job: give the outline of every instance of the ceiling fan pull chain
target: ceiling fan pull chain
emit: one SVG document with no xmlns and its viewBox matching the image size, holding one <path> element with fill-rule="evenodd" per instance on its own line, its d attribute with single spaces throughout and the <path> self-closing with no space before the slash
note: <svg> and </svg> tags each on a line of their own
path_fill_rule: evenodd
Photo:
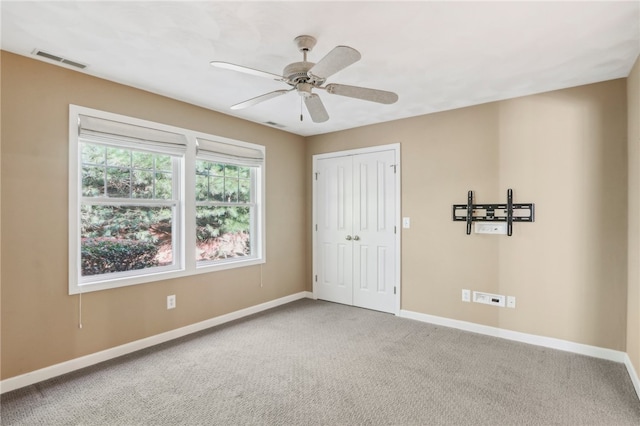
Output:
<svg viewBox="0 0 640 426">
<path fill-rule="evenodd" d="M 300 118 L 301 123 L 303 120 L 303 101 L 301 96 L 300 99 L 300 111 L 301 109 Z"/>
</svg>

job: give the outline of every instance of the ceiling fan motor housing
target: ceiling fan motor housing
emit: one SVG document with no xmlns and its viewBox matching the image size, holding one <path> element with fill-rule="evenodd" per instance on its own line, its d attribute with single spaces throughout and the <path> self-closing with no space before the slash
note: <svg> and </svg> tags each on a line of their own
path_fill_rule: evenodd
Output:
<svg viewBox="0 0 640 426">
<path fill-rule="evenodd" d="M 307 73 L 315 64 L 311 62 L 303 61 L 289 64 L 284 68 L 283 75 L 285 78 L 287 83 L 295 87 L 299 83 L 309 83 L 315 86 L 318 86 L 324 83 L 324 79 L 313 78 Z"/>
</svg>

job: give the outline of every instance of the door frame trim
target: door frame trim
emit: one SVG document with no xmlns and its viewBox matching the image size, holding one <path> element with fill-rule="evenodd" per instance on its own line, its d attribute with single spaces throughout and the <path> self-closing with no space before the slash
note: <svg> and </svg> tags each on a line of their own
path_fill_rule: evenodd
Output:
<svg viewBox="0 0 640 426">
<path fill-rule="evenodd" d="M 399 317 L 401 308 L 401 235 L 402 231 L 401 224 L 401 160 L 400 143 L 392 143 L 394 144 L 381 145 L 355 149 L 318 154 L 312 156 L 312 220 L 311 228 L 312 238 L 312 279 L 313 298 L 317 300 L 316 282 L 315 278 L 317 275 L 317 233 L 316 229 L 317 219 L 317 180 L 314 178 L 317 171 L 317 161 L 323 159 L 349 156 L 393 150 L 395 153 L 396 163 L 395 198 L 394 203 L 395 221 L 394 225 L 396 230 L 395 237 L 395 285 L 396 289 L 395 296 L 395 307 L 394 314 Z"/>
</svg>

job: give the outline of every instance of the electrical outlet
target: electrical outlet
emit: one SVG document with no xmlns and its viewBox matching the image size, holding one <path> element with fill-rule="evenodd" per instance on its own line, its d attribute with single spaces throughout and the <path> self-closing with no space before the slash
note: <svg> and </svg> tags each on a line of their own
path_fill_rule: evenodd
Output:
<svg viewBox="0 0 640 426">
<path fill-rule="evenodd" d="M 462 301 L 465 302 L 470 302 L 471 300 L 471 291 L 467 289 L 462 289 Z"/>
<path fill-rule="evenodd" d="M 170 295 L 168 296 L 167 297 L 167 309 L 172 309 L 176 308 L 176 296 L 174 295 Z"/>
<path fill-rule="evenodd" d="M 514 296 L 507 296 L 507 301 L 506 306 L 509 308 L 515 308 L 516 306 L 516 297 Z"/>
</svg>

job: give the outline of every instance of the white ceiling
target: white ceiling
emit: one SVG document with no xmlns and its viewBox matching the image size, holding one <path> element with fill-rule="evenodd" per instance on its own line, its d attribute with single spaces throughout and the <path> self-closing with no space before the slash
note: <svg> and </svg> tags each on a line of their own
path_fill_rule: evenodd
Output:
<svg viewBox="0 0 640 426">
<path fill-rule="evenodd" d="M 640 1 L 538 2 L 373 1 L 335 2 L 314 1 L 138 2 L 17 2 L 1 1 L 1 45 L 4 50 L 50 62 L 31 54 L 36 48 L 89 66 L 82 72 L 260 123 L 271 121 L 284 126 L 283 130 L 307 136 L 552 90 L 626 77 L 640 52 Z M 287 64 L 303 60 L 292 39 L 306 33 L 319 39 L 307 60 L 317 62 L 336 45 L 348 45 L 360 51 L 363 59 L 329 78 L 327 82 L 354 85 L 393 91 L 399 95 L 399 101 L 390 106 L 319 92 L 331 119 L 324 123 L 314 124 L 305 112 L 304 122 L 300 122 L 301 101 L 294 92 L 243 110 L 231 111 L 229 106 L 264 93 L 289 87 L 284 83 L 209 66 L 210 60 L 224 61 L 279 74 Z"/>
</svg>

